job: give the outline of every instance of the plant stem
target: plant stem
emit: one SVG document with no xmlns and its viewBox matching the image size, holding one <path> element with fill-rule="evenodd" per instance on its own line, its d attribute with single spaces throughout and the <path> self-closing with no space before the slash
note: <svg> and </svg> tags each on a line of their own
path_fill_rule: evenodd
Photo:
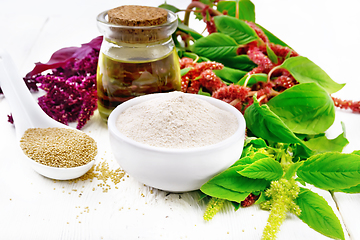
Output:
<svg viewBox="0 0 360 240">
<path fill-rule="evenodd" d="M 276 70 L 280 68 L 281 67 L 277 66 L 273 68 L 272 68 L 268 74 L 268 77 L 267 82 L 270 82 L 271 74 Z"/>
<path fill-rule="evenodd" d="M 235 18 L 239 19 L 239 1 L 236 1 L 236 5 Z"/>
<path fill-rule="evenodd" d="M 184 21 L 183 23 L 188 26 L 189 24 L 190 13 L 191 13 L 193 8 L 205 9 L 205 8 L 209 6 L 201 2 L 197 1 L 192 1 L 188 6 L 186 10 L 185 11 Z M 209 13 L 211 16 L 215 16 L 222 15 L 222 13 L 209 7 L 208 9 Z"/>
<path fill-rule="evenodd" d="M 246 87 L 251 77 L 251 74 L 249 74 L 246 79 L 243 86 Z"/>
</svg>

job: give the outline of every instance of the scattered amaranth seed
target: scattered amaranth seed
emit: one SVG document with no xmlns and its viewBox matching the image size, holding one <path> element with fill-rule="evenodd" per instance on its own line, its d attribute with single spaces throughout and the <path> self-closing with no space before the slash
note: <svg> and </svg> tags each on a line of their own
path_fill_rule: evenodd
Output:
<svg viewBox="0 0 360 240">
<path fill-rule="evenodd" d="M 103 181 L 100 183 L 96 185 L 99 187 L 101 187 L 104 193 L 109 192 L 107 191 L 111 189 L 111 186 L 107 183 L 109 179 L 115 186 L 121 181 L 121 179 L 125 176 L 125 172 L 120 168 L 118 168 L 114 170 L 110 169 L 109 164 L 105 161 L 103 161 L 99 163 L 95 163 L 94 165 L 87 173 L 80 177 L 76 179 L 68 180 L 70 183 L 75 183 L 81 180 L 81 181 L 85 181 L 89 179 L 91 183 L 94 178 L 96 178 L 100 181 Z M 91 191 L 95 191 L 95 187 L 93 187 Z"/>
</svg>

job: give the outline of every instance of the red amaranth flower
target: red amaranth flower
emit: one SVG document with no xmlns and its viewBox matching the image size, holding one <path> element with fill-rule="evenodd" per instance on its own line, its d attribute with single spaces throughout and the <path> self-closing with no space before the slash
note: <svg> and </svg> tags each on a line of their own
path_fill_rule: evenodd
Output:
<svg viewBox="0 0 360 240">
<path fill-rule="evenodd" d="M 209 10 L 210 7 L 209 6 L 205 6 L 202 10 L 201 13 L 203 17 L 203 21 L 206 23 L 206 27 L 209 34 L 216 32 L 217 32 L 216 26 L 215 25 L 213 16 L 210 15 Z"/>
<path fill-rule="evenodd" d="M 35 67 L 24 79 L 30 89 L 35 90 L 35 86 L 45 90 L 46 94 L 38 99 L 39 106 L 51 117 L 56 120 L 65 124 L 76 121 L 78 122 L 77 127 L 79 130 L 83 127 L 97 108 L 96 72 L 100 47 L 102 41 L 102 37 L 97 37 L 88 43 L 84 44 L 80 47 L 73 47 L 60 49 L 54 53 L 49 61 L 45 64 L 37 63 Z M 46 70 L 51 70 L 51 74 L 43 75 L 40 74 Z"/>
<path fill-rule="evenodd" d="M 213 92 L 212 97 L 219 99 L 228 103 L 232 105 L 238 109 L 239 111 L 243 112 L 243 104 L 246 103 L 246 100 L 250 91 L 250 88 L 238 85 L 230 84 L 229 86 L 225 86 L 218 89 L 217 91 Z"/>
<path fill-rule="evenodd" d="M 37 63 L 33 70 L 26 75 L 26 77 L 31 77 L 35 75 L 39 74 L 47 70 L 60 68 L 64 68 L 70 62 L 78 61 L 87 57 L 93 51 L 99 52 L 103 38 L 104 37 L 100 36 L 93 39 L 88 43 L 82 44 L 82 47 L 71 47 L 63 48 L 55 52 L 47 63 Z"/>
<path fill-rule="evenodd" d="M 272 82 L 268 82 L 266 83 L 259 83 L 263 86 L 258 90 L 257 91 L 257 98 L 261 98 L 262 100 L 260 102 L 264 103 L 268 102 L 270 97 L 274 96 L 273 92 L 275 91 L 273 90 L 274 84 Z"/>
<path fill-rule="evenodd" d="M 9 114 L 8 116 L 7 114 L 8 120 L 9 123 L 13 124 L 14 122 L 12 114 Z"/>
<path fill-rule="evenodd" d="M 261 40 L 265 43 L 269 43 L 269 40 L 265 33 L 254 23 L 253 22 L 245 21 L 256 33 Z"/>
<path fill-rule="evenodd" d="M 205 62 L 198 63 L 194 63 L 192 59 L 188 58 L 181 58 L 180 61 L 181 68 L 192 67 L 186 74 L 181 77 L 181 91 L 189 93 L 195 93 L 197 94 L 201 87 L 205 87 L 207 90 L 212 91 L 218 88 L 219 84 L 221 85 L 222 83 L 221 79 L 217 79 L 214 81 L 210 81 L 211 79 L 206 80 L 206 78 L 202 77 L 203 79 L 199 81 L 201 73 L 207 70 L 219 70 L 223 68 L 223 64 L 209 61 Z M 204 86 L 201 84 L 205 84 Z"/>
<path fill-rule="evenodd" d="M 257 47 L 252 47 L 248 50 L 247 54 L 252 61 L 256 64 L 262 69 L 263 69 L 263 72 L 269 72 L 274 66 L 270 59 Z"/>
<path fill-rule="evenodd" d="M 230 84 L 231 85 L 221 87 L 221 88 L 216 91 L 212 94 L 212 97 L 229 102 L 233 101 L 234 99 L 238 99 L 242 101 L 244 101 L 248 95 L 249 91 L 250 93 L 250 88 L 238 85 Z"/>
<path fill-rule="evenodd" d="M 241 206 L 244 207 L 248 207 L 254 204 L 259 197 L 261 195 L 258 195 L 258 196 L 251 193 L 246 198 L 245 200 L 241 202 Z"/>
<path fill-rule="evenodd" d="M 360 101 L 344 100 L 342 100 L 338 98 L 332 97 L 333 101 L 335 106 L 341 109 L 348 109 L 352 110 L 352 112 L 356 113 L 360 113 Z"/>
<path fill-rule="evenodd" d="M 179 58 L 180 68 L 181 69 L 187 68 L 189 67 L 193 67 L 194 65 L 195 64 L 193 59 L 192 58 L 184 57 L 180 59 Z"/>
<path fill-rule="evenodd" d="M 181 91 L 183 92 L 187 92 L 187 91 L 189 84 L 190 81 L 188 76 L 183 76 L 181 79 Z"/>
<path fill-rule="evenodd" d="M 277 56 L 279 57 L 286 58 L 284 57 L 288 56 L 289 52 L 291 52 L 289 56 L 290 57 L 294 57 L 299 56 L 299 54 L 293 50 L 288 47 L 285 47 L 277 44 L 271 43 L 269 45 L 270 47 Z"/>
<path fill-rule="evenodd" d="M 277 78 L 273 81 L 275 85 L 275 88 L 280 88 L 281 90 L 285 90 L 299 83 L 290 75 L 290 76 L 283 75 Z"/>
<path fill-rule="evenodd" d="M 195 70 L 195 72 L 199 74 L 203 71 L 208 70 L 206 69 L 213 70 L 219 70 L 223 69 L 224 65 L 221 63 L 216 62 L 212 61 L 209 61 L 205 62 L 197 63 L 194 70 Z"/>
<path fill-rule="evenodd" d="M 193 63 L 192 69 L 190 69 L 188 73 L 183 76 L 189 76 L 189 79 L 194 79 L 199 76 L 202 72 L 208 69 L 213 70 L 219 70 L 223 69 L 224 65 L 221 63 L 210 61 L 206 61 L 208 62 Z M 190 65 L 190 60 L 183 60 L 188 62 L 186 66 L 192 67 Z M 181 60 L 180 58 L 180 62 L 181 64 Z M 184 65 L 185 67 L 185 64 Z"/>
<path fill-rule="evenodd" d="M 253 68 L 252 70 L 247 73 L 247 75 L 250 75 L 259 73 L 263 73 L 265 71 L 264 67 L 260 66 Z"/>
<path fill-rule="evenodd" d="M 96 79 L 96 75 L 84 76 L 73 76 L 69 78 L 65 78 L 60 76 L 48 75 L 43 76 L 41 75 L 35 79 L 40 83 L 40 87 L 48 93 L 38 99 L 39 105 L 49 116 L 58 121 L 67 124 L 70 122 L 78 121 L 77 129 L 81 129 L 96 109 L 97 108 Z"/>
<path fill-rule="evenodd" d="M 53 70 L 53 74 L 59 76 L 70 77 L 75 75 L 77 76 L 96 75 L 99 51 L 98 51 L 94 49 L 93 50 L 89 52 L 90 53 L 83 58 L 75 61 L 69 61 L 63 66 Z"/>
<path fill-rule="evenodd" d="M 247 54 L 247 53 L 251 47 L 252 48 L 259 46 L 258 45 L 258 41 L 253 41 L 244 45 L 241 45 L 237 50 L 237 55 L 240 55 Z"/>
<path fill-rule="evenodd" d="M 191 82 L 191 83 L 189 87 L 187 89 L 187 93 L 197 94 L 199 91 L 201 86 L 200 81 L 196 80 L 192 81 Z"/>
<path fill-rule="evenodd" d="M 78 121 L 77 129 L 81 129 L 87 122 L 89 120 L 93 113 L 97 108 L 97 91 L 92 91 L 92 93 L 88 94 L 84 94 L 80 112 L 79 113 L 77 121 Z"/>
<path fill-rule="evenodd" d="M 199 83 L 200 81 L 201 86 L 205 88 L 211 93 L 217 90 L 222 87 L 226 86 L 226 84 L 218 77 L 216 75 L 212 70 L 208 69 L 207 69 L 200 74 Z"/>
</svg>

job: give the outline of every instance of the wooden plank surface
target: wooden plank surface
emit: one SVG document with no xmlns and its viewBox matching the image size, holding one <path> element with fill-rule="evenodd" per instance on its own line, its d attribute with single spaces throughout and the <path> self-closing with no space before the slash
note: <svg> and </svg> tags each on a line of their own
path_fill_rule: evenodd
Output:
<svg viewBox="0 0 360 240">
<path fill-rule="evenodd" d="M 202 217 L 206 205 L 198 200 L 198 193 L 171 194 L 147 187 L 126 175 L 118 185 L 108 182 L 112 189 L 105 193 L 99 180 L 74 182 L 49 180 L 39 175 L 22 159 L 15 138 L 15 132 L 5 116 L 11 112 L 4 97 L 0 97 L 0 239 L 206 239 L 260 239 L 268 214 L 255 206 L 234 211 L 229 205 L 210 222 L 203 222 Z M 340 5 L 333 1 L 295 1 L 291 3 L 284 1 L 267 1 L 255 0 L 257 21 L 285 41 L 300 53 L 308 57 L 321 66 L 338 82 L 346 82 L 347 86 L 336 95 L 340 97 L 360 100 L 358 92 L 360 77 L 348 69 L 356 69 L 359 63 L 360 48 L 346 47 L 349 42 L 360 42 L 359 24 L 360 20 L 356 1 L 348 1 Z M 46 62 L 54 51 L 66 46 L 78 46 L 99 35 L 96 26 L 95 17 L 98 12 L 126 3 L 109 1 L 73 1 L 65 0 L 55 4 L 45 0 L 27 1 L 0 1 L 0 46 L 6 48 L 13 57 L 22 76 L 31 70 L 35 62 Z M 344 230 L 346 239 L 360 239 L 360 230 L 357 225 L 357 219 L 360 213 L 360 201 L 359 194 L 335 194 L 335 202 L 328 192 L 317 190 L 329 203 L 336 213 L 345 222 Z M 112 170 L 119 167 L 113 158 L 109 144 L 106 126 L 96 113 L 83 130 L 88 133 L 98 141 L 99 153 L 98 162 L 106 161 Z M 348 130 L 347 135 L 351 142 L 344 151 L 349 152 L 360 148 L 360 116 L 343 111 L 337 111 L 336 122 L 327 134 L 334 137 L 342 131 L 340 121 L 344 122 Z M 289 215 L 282 227 L 277 239 L 328 239 L 310 228 L 296 217 Z M 188 2 L 166 1 L 184 9 Z M 203 25 L 193 22 L 193 27 L 200 31 Z M 163 1 L 151 1 L 146 4 L 156 6 Z M 142 1 L 132 1 L 132 4 L 144 4 Z"/>
</svg>

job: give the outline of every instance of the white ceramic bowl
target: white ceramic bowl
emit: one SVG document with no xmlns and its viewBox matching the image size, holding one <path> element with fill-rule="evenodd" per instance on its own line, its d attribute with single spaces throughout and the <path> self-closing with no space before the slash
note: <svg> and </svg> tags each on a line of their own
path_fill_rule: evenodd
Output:
<svg viewBox="0 0 360 240">
<path fill-rule="evenodd" d="M 108 125 L 110 142 L 114 156 L 122 168 L 130 175 L 139 181 L 149 186 L 159 189 L 172 192 L 182 192 L 196 190 L 198 189 L 213 176 L 226 169 L 239 159 L 242 153 L 245 136 L 245 121 L 243 115 L 234 107 L 220 100 L 210 97 L 193 94 L 190 95 L 206 101 L 221 109 L 231 112 L 235 115 L 239 123 L 239 127 L 233 135 L 226 139 L 216 144 L 201 147 L 185 149 L 174 149 L 150 146 L 135 141 L 120 133 L 116 126 L 116 121 L 119 115 L 128 108 L 139 103 L 159 97 L 164 93 L 157 93 L 134 98 L 123 103 L 118 106 L 113 110 L 108 119 Z"/>
</svg>

